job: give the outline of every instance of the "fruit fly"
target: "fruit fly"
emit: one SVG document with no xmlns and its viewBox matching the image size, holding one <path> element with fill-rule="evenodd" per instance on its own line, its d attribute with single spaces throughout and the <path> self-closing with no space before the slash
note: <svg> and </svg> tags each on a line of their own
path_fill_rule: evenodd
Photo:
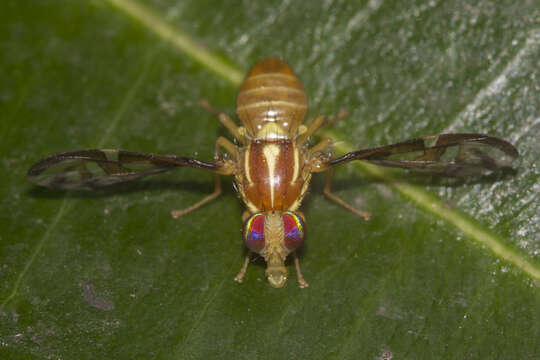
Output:
<svg viewBox="0 0 540 360">
<path fill-rule="evenodd" d="M 48 187 L 70 189 L 91 189 L 132 180 L 186 166 L 213 172 L 216 176 L 214 192 L 193 205 L 181 210 L 171 211 L 174 218 L 187 214 L 219 196 L 221 192 L 220 175 L 233 175 L 235 187 L 246 208 L 243 214 L 243 242 L 249 251 L 235 281 L 242 282 L 252 255 L 257 252 L 268 264 L 265 273 L 271 287 L 280 288 L 286 284 L 288 271 L 284 261 L 292 254 L 300 287 L 308 286 L 301 272 L 296 251 L 302 246 L 306 233 L 306 218 L 299 209 L 309 187 L 312 173 L 327 171 L 324 193 L 327 197 L 367 220 L 370 213 L 351 206 L 331 192 L 332 167 L 352 161 L 365 161 L 379 165 L 409 169 L 447 176 L 468 176 L 472 174 L 485 174 L 500 168 L 511 166 L 511 161 L 519 156 L 517 150 L 507 141 L 487 135 L 464 133 L 422 137 L 390 145 L 359 150 L 337 157 L 333 156 L 331 139 L 324 139 L 312 147 L 308 147 L 308 139 L 328 121 L 322 114 L 306 125 L 302 124 L 307 110 L 307 98 L 302 83 L 285 62 L 276 58 L 268 58 L 260 61 L 253 67 L 241 85 L 237 98 L 237 114 L 243 126 L 238 126 L 229 116 L 215 110 L 205 103 L 205 107 L 216 114 L 221 123 L 230 131 L 235 143 L 222 136 L 217 139 L 214 161 L 207 162 L 174 155 L 161 155 L 115 150 L 84 150 L 58 153 L 42 159 L 30 168 L 27 176 L 34 183 Z"/>
</svg>

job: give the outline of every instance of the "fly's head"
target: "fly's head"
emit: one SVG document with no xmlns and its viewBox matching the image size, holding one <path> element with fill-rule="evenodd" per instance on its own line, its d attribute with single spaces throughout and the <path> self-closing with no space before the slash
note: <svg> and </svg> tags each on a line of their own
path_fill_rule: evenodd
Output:
<svg viewBox="0 0 540 360">
<path fill-rule="evenodd" d="M 250 250 L 263 256 L 267 264 L 267 268 L 265 273 L 269 282 L 272 287 L 280 288 L 286 285 L 288 275 L 288 271 L 285 265 L 286 257 L 293 251 L 297 249 L 303 244 L 305 235 L 305 225 L 303 220 L 298 214 L 288 211 L 283 212 L 279 211 L 270 211 L 262 213 L 255 213 L 245 222 L 243 230 L 243 239 L 245 244 Z"/>
</svg>

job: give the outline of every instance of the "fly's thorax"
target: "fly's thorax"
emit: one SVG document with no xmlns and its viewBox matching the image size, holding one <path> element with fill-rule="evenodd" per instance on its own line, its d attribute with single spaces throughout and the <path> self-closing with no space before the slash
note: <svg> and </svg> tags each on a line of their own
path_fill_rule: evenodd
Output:
<svg viewBox="0 0 540 360">
<path fill-rule="evenodd" d="M 247 136 L 252 139 L 261 139 L 269 134 L 276 135 L 283 133 L 289 138 L 294 138 L 300 125 L 304 118 L 307 110 L 307 98 L 302 83 L 285 62 L 276 58 L 267 58 L 256 64 L 248 74 L 240 88 L 237 99 L 237 113 L 247 132 Z M 272 129 L 268 128 L 268 124 L 278 125 Z"/>
<path fill-rule="evenodd" d="M 275 210 L 283 211 L 287 210 L 294 211 L 299 207 L 302 200 L 307 191 L 311 177 L 310 167 L 307 163 L 304 148 L 297 145 L 289 139 L 279 140 L 253 140 L 239 152 L 239 165 L 241 169 L 236 176 L 236 186 L 240 195 L 251 213 Z"/>
</svg>

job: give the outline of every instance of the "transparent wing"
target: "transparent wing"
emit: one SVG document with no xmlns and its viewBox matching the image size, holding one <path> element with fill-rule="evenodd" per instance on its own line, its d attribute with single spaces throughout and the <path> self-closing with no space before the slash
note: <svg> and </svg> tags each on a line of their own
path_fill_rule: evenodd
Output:
<svg viewBox="0 0 540 360">
<path fill-rule="evenodd" d="M 511 167 L 512 161 L 519 156 L 517 149 L 507 141 L 491 136 L 479 134 L 463 134 L 444 134 L 433 136 L 422 137 L 386 146 L 354 151 L 337 158 L 330 159 L 323 163 L 323 167 L 336 166 L 354 160 L 367 161 L 378 165 L 417 170 L 444 176 L 457 177 L 487 174 L 501 168 Z"/>
<path fill-rule="evenodd" d="M 167 171 L 177 167 L 187 166 L 221 173 L 224 168 L 220 163 L 208 163 L 191 158 L 181 157 L 173 155 L 159 155 L 108 149 L 92 149 L 58 153 L 47 157 L 34 164 L 28 171 L 27 176 L 29 180 L 39 185 L 53 188 L 72 189 L 92 189 L 137 179 L 142 177 Z"/>
</svg>

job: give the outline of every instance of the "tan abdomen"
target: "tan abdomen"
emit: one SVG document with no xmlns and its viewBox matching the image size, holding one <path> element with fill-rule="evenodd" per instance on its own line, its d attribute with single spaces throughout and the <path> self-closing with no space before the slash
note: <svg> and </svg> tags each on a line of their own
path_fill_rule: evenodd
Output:
<svg viewBox="0 0 540 360">
<path fill-rule="evenodd" d="M 276 141 L 252 141 L 242 154 L 241 158 L 243 165 L 242 179 L 238 179 L 237 183 L 241 194 L 248 207 L 252 212 L 261 211 L 277 210 L 282 211 L 289 210 L 293 207 L 298 207 L 306 189 L 304 185 L 309 183 L 303 166 L 304 160 L 302 155 L 291 140 L 280 140 Z"/>
<path fill-rule="evenodd" d="M 263 59 L 253 67 L 242 84 L 237 99 L 237 114 L 253 139 L 265 122 L 277 122 L 292 138 L 305 115 L 307 108 L 307 99 L 301 82 L 286 63 L 276 58 Z"/>
</svg>

